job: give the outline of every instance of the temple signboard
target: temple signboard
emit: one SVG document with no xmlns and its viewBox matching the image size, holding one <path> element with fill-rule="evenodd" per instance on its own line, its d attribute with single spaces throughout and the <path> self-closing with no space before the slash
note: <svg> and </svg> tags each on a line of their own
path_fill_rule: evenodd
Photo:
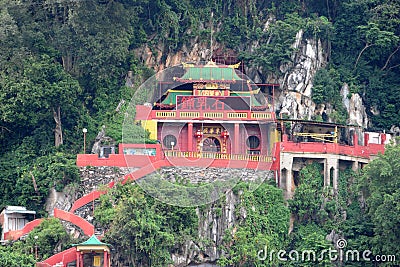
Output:
<svg viewBox="0 0 400 267">
<path fill-rule="evenodd" d="M 250 97 L 242 97 L 232 96 L 226 97 L 222 96 L 218 97 L 196 96 L 180 95 L 176 96 L 177 110 L 213 110 L 211 111 L 220 110 L 233 110 L 237 111 L 242 110 L 250 110 Z"/>
</svg>

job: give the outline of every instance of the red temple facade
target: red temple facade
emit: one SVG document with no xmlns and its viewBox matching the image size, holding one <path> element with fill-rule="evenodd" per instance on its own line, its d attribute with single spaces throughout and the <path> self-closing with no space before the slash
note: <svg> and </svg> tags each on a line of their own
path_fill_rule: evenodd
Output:
<svg viewBox="0 0 400 267">
<path fill-rule="evenodd" d="M 200 157 L 205 153 L 214 153 L 220 156 L 241 155 L 271 155 L 273 143 L 277 141 L 277 136 L 275 126 L 275 118 L 272 108 L 272 104 L 259 88 L 231 65 L 216 65 L 213 61 L 204 65 L 192 65 L 186 64 L 182 65 L 184 72 L 181 77 L 172 77 L 174 82 L 170 83 L 166 80 L 165 84 L 172 84 L 176 87 L 166 87 L 155 94 L 151 103 L 136 106 L 136 118 L 150 133 L 151 138 L 159 140 L 165 153 L 191 152 Z"/>
</svg>

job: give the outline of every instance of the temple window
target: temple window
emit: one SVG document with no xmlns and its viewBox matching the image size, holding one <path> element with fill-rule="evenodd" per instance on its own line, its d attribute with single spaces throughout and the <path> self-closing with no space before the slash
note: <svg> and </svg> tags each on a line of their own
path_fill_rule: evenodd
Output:
<svg viewBox="0 0 400 267">
<path fill-rule="evenodd" d="M 166 149 L 171 149 L 177 145 L 177 140 L 175 136 L 173 135 L 166 135 L 163 139 L 163 143 L 164 147 L 168 148 Z"/>
<path fill-rule="evenodd" d="M 259 147 L 260 143 L 260 139 L 256 136 L 249 136 L 246 141 L 247 146 L 251 149 L 257 149 Z"/>
</svg>

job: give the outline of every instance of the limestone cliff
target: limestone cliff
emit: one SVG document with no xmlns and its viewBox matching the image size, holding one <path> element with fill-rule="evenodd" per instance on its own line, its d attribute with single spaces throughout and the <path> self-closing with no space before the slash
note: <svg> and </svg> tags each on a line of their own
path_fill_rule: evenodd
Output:
<svg viewBox="0 0 400 267">
<path fill-rule="evenodd" d="M 312 100 L 313 86 L 313 80 L 316 72 L 327 65 L 329 61 L 329 48 L 327 43 L 319 39 L 306 38 L 302 29 L 296 34 L 294 43 L 292 45 L 294 51 L 291 56 L 291 62 L 283 64 L 279 67 L 279 71 L 272 73 L 266 73 L 260 68 L 246 66 L 244 63 L 243 70 L 255 83 L 276 83 L 280 84 L 279 88 L 276 88 L 275 93 L 274 106 L 278 116 L 286 116 L 290 118 L 312 120 L 316 114 L 325 113 L 330 121 L 329 115 L 334 112 L 329 103 L 324 103 L 318 107 Z M 210 48 L 207 41 L 201 40 L 197 37 L 182 46 L 178 52 L 166 53 L 162 45 L 151 48 L 147 45 L 135 50 L 135 55 L 147 66 L 157 71 L 185 62 L 192 62 L 205 61 L 211 58 L 211 48 L 215 58 L 224 58 L 225 62 L 233 63 L 237 58 L 239 51 L 253 51 L 257 46 L 259 42 L 253 42 L 250 44 L 244 44 L 236 50 L 229 49 L 218 43 L 213 43 L 213 47 Z M 356 124 L 365 128 L 368 126 L 368 121 L 363 104 L 362 99 L 358 94 L 351 95 L 342 93 L 343 99 L 349 115 L 349 123 Z M 342 90 L 348 89 L 348 85 L 344 84 Z M 337 88 L 338 92 L 341 88 Z"/>
</svg>

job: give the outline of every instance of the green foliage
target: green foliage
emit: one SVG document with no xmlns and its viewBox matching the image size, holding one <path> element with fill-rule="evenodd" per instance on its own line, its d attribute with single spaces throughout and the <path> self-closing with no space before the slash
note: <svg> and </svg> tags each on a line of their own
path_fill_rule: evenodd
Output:
<svg viewBox="0 0 400 267">
<path fill-rule="evenodd" d="M 0 261 L 2 265 L 2 266 L 13 267 L 19 267 L 23 266 L 30 267 L 34 267 L 36 263 L 36 261 L 33 253 L 27 252 L 28 251 L 23 252 L 14 248 L 10 246 L 0 246 Z"/>
<path fill-rule="evenodd" d="M 2 173 L 0 180 L 3 185 L 0 192 L 2 192 L 0 200 L 2 205 L 21 205 L 33 210 L 36 210 L 40 215 L 44 215 L 44 207 L 50 188 L 54 187 L 58 190 L 62 190 L 67 185 L 71 183 L 75 183 L 79 181 L 79 175 L 75 161 L 77 156 L 66 153 L 60 150 L 44 151 L 42 156 L 41 151 L 36 151 L 36 142 L 30 138 L 25 138 L 23 143 L 13 151 L 5 154 L 0 159 L 2 163 L 0 169 Z"/>
<path fill-rule="evenodd" d="M 400 19 L 398 11 L 400 7 L 399 3 L 395 1 L 367 1 L 345 1 L 339 7 L 339 11 L 336 19 L 334 23 L 335 33 L 332 43 L 332 61 L 342 77 L 343 82 L 346 82 L 362 94 L 364 102 L 366 106 L 366 110 L 372 121 L 373 128 L 380 129 L 390 129 L 391 126 L 399 124 L 399 116 L 397 110 L 397 90 L 399 82 L 399 65 L 398 48 L 400 43 L 399 36 L 399 27 Z M 395 105 L 395 111 L 391 105 Z M 374 113 L 370 112 L 373 109 Z"/>
<path fill-rule="evenodd" d="M 228 48 L 235 48 L 248 38 L 248 29 L 245 27 L 247 18 L 238 13 L 237 12 L 234 16 L 228 17 L 224 19 L 223 27 L 220 32 L 217 33 L 216 38 L 217 42 L 225 44 Z"/>
<path fill-rule="evenodd" d="M 327 251 L 334 249 L 330 243 L 326 239 L 326 232 L 319 226 L 313 223 L 311 223 L 304 225 L 300 225 L 294 229 L 291 242 L 290 247 L 300 253 L 299 255 L 293 254 L 295 261 L 290 263 L 296 264 L 300 264 L 300 266 L 332 266 Z"/>
<path fill-rule="evenodd" d="M 260 44 L 253 52 L 243 52 L 240 54 L 242 59 L 254 66 L 260 66 L 267 71 L 276 72 L 280 65 L 291 61 L 291 56 L 294 50 L 293 45 L 296 34 L 301 28 L 304 22 L 300 17 L 295 14 L 287 14 L 286 20 L 278 20 L 272 24 L 264 31 L 260 32 L 260 36 L 256 37 L 260 39 Z"/>
<path fill-rule="evenodd" d="M 234 190 L 238 192 L 240 197 L 240 204 L 236 209 L 236 214 L 239 219 L 238 224 L 232 229 L 225 234 L 225 240 L 223 246 L 223 250 L 227 253 L 217 263 L 222 266 L 269 266 L 270 261 L 263 261 L 258 258 L 258 252 L 266 248 L 269 250 L 278 250 L 286 246 L 288 239 L 287 232 L 288 234 L 289 210 L 285 205 L 283 199 L 282 191 L 266 183 L 261 184 L 255 191 L 251 192 L 248 188 L 249 185 L 245 183 L 239 183 Z"/>
<path fill-rule="evenodd" d="M 293 199 L 289 201 L 289 205 L 291 212 L 295 214 L 298 218 L 299 223 L 304 223 L 317 222 L 321 223 L 327 219 L 326 214 L 322 207 L 324 200 L 323 182 L 322 169 L 321 165 L 316 163 L 307 166 L 300 171 L 299 185 L 296 189 Z"/>
<path fill-rule="evenodd" d="M 324 68 L 317 71 L 314 77 L 313 83 L 312 100 L 317 104 L 331 104 L 335 110 L 331 113 L 330 117 L 334 122 L 341 123 L 346 123 L 348 116 L 347 110 L 345 108 L 342 103 L 342 98 L 340 92 L 341 87 L 343 84 L 338 71 L 332 67 L 328 68 Z"/>
<path fill-rule="evenodd" d="M 29 233 L 25 241 L 17 241 L 5 246 L 0 246 L 0 258 L 1 266 L 19 267 L 24 266 L 31 267 L 36 266 L 35 263 L 47 258 L 52 255 L 56 249 L 64 249 L 69 245 L 71 240 L 62 225 L 58 219 L 53 218 L 44 220 L 41 224 Z"/>
<path fill-rule="evenodd" d="M 399 242 L 400 230 L 398 226 L 400 223 L 399 211 L 400 207 L 399 201 L 400 191 L 400 186 L 398 176 L 400 172 L 400 164 L 399 160 L 400 154 L 400 146 L 388 146 L 384 154 L 375 159 L 366 167 L 365 172 L 360 178 L 358 182 L 359 188 L 363 195 L 366 199 L 367 207 L 366 213 L 370 218 L 373 228 L 374 235 L 370 243 L 372 246 L 374 254 L 399 255 Z"/>
<path fill-rule="evenodd" d="M 51 218 L 45 220 L 37 227 L 32 230 L 28 235 L 26 239 L 26 246 L 31 248 L 33 252 L 37 247 L 38 257 L 38 261 L 46 259 L 54 254 L 54 250 L 63 245 L 60 249 L 66 249 L 70 245 L 71 239 L 67 233 L 59 220 L 55 218 Z"/>
<path fill-rule="evenodd" d="M 197 229 L 197 218 L 194 208 L 181 208 L 167 205 L 156 200 L 150 196 L 144 194 L 143 190 L 137 185 L 126 185 L 118 187 L 101 198 L 101 206 L 95 210 L 95 217 L 102 225 L 108 229 L 105 237 L 107 242 L 111 244 L 120 252 L 119 257 L 128 261 L 130 265 L 135 265 L 140 263 L 144 263 L 150 266 L 165 266 L 171 261 L 169 253 L 177 246 L 181 245 L 186 241 L 195 238 L 195 232 Z"/>
<path fill-rule="evenodd" d="M 313 95 L 312 96 L 313 101 L 317 104 L 326 103 L 338 104 L 341 100 L 340 93 L 338 97 L 338 92 L 340 92 L 340 87 L 341 85 L 338 73 L 333 68 L 327 69 L 323 68 L 318 71 L 317 72 L 314 77 Z M 333 100 L 337 103 L 332 103 Z"/>
</svg>

